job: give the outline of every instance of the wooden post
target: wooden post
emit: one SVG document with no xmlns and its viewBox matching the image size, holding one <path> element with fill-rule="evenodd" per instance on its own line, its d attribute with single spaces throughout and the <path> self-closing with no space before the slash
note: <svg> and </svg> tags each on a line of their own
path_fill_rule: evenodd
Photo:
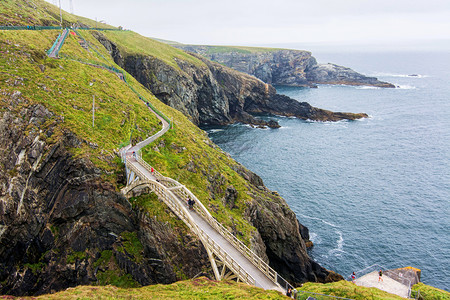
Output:
<svg viewBox="0 0 450 300">
<path fill-rule="evenodd" d="M 62 28 L 62 17 L 61 4 L 61 0 L 59 0 L 59 4 L 60 18 L 60 24 Z"/>
<path fill-rule="evenodd" d="M 92 111 L 92 126 L 94 129 L 95 114 L 95 95 L 93 95 Z"/>
</svg>

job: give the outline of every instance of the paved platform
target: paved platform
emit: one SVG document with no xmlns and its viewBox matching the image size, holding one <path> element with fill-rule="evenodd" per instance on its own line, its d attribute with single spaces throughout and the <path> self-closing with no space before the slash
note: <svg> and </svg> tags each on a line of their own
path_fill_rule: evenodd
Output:
<svg viewBox="0 0 450 300">
<path fill-rule="evenodd" d="M 374 271 L 367 274 L 355 280 L 355 284 L 359 286 L 370 287 L 374 287 L 387 292 L 393 294 L 397 295 L 401 297 L 408 298 L 409 288 L 405 285 L 395 280 L 387 277 L 384 273 L 382 277 L 383 281 L 378 282 L 378 271 Z"/>
</svg>

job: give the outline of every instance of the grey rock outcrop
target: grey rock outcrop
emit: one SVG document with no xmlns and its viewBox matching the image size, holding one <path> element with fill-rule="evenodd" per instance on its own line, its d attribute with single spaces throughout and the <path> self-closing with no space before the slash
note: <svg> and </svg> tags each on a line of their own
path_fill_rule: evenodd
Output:
<svg viewBox="0 0 450 300">
<path fill-rule="evenodd" d="M 376 78 L 363 75 L 348 68 L 332 64 L 318 64 L 311 52 L 299 50 L 271 49 L 253 51 L 242 49 L 238 47 L 222 47 L 217 51 L 215 46 L 191 45 L 175 45 L 175 47 L 182 49 L 186 51 L 196 53 L 234 69 L 254 76 L 269 84 L 277 85 L 298 86 L 316 86 L 316 84 L 334 84 L 357 85 L 366 85 L 370 86 L 394 88 L 395 86 L 389 83 L 380 81 Z"/>
<path fill-rule="evenodd" d="M 395 86 L 389 83 L 379 81 L 376 77 L 368 77 L 356 72 L 350 68 L 328 63 L 330 64 L 316 64 L 308 68 L 306 72 L 306 77 L 309 82 L 316 84 L 335 84 L 354 85 L 358 85 L 379 87 L 394 88 Z"/>
</svg>

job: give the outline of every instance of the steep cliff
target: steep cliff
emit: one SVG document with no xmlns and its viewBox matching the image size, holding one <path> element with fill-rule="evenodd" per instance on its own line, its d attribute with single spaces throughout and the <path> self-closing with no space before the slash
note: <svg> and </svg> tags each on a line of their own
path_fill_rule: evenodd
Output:
<svg viewBox="0 0 450 300">
<path fill-rule="evenodd" d="M 392 88 L 396 86 L 389 83 L 380 81 L 373 77 L 367 77 L 348 68 L 332 64 L 319 64 L 309 51 L 263 48 L 241 47 L 209 46 L 195 45 L 173 45 L 176 47 L 191 52 L 196 53 L 234 69 L 254 76 L 269 84 L 277 85 L 300 86 L 314 86 L 317 84 L 332 84 L 363 85 Z"/>
<path fill-rule="evenodd" d="M 185 60 L 176 60 L 177 66 L 171 66 L 154 56 L 131 53 L 124 47 L 118 45 L 123 37 L 120 33 L 96 34 L 97 39 L 106 47 L 113 57 L 116 63 L 126 70 L 151 91 L 158 99 L 182 112 L 198 125 L 221 125 L 239 122 L 255 125 L 266 125 L 277 127 L 276 123 L 269 124 L 252 116 L 252 114 L 274 114 L 288 116 L 293 116 L 304 119 L 327 121 L 335 121 L 345 119 L 351 120 L 366 117 L 367 114 L 337 113 L 313 107 L 305 102 L 299 102 L 288 97 L 277 94 L 273 87 L 252 76 L 234 70 L 211 61 L 199 55 L 191 54 L 203 63 L 199 65 Z"/>
</svg>

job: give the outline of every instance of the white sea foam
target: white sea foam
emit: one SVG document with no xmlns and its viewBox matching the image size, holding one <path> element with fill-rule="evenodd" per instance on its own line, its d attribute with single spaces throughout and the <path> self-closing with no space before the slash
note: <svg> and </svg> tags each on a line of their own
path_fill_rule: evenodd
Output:
<svg viewBox="0 0 450 300">
<path fill-rule="evenodd" d="M 381 72 L 379 73 L 375 73 L 370 75 L 370 76 L 379 77 L 391 77 L 408 78 L 424 78 L 429 77 L 428 75 L 416 74 L 404 74 L 386 73 Z"/>
<path fill-rule="evenodd" d="M 356 89 L 369 90 L 376 90 L 381 89 L 380 87 L 368 86 L 356 86 Z"/>
<path fill-rule="evenodd" d="M 224 131 L 224 129 L 212 129 L 207 132 L 212 133 Z"/>
<path fill-rule="evenodd" d="M 304 218 L 320 221 L 332 227 L 338 227 L 338 226 L 330 222 L 324 220 L 320 218 L 308 216 L 301 214 L 297 214 Z"/>
<path fill-rule="evenodd" d="M 340 231 L 336 230 L 335 232 L 338 234 L 339 238 L 338 237 L 336 248 L 332 249 L 328 252 L 329 255 L 340 256 L 346 251 L 343 250 L 344 242 L 344 241 L 342 233 Z"/>
<path fill-rule="evenodd" d="M 396 89 L 408 90 L 415 89 L 417 88 L 415 86 L 407 85 L 396 85 Z"/>
<path fill-rule="evenodd" d="M 321 244 L 322 241 L 319 235 L 315 233 L 311 232 L 310 233 L 310 241 L 311 241 L 316 245 Z"/>
</svg>

